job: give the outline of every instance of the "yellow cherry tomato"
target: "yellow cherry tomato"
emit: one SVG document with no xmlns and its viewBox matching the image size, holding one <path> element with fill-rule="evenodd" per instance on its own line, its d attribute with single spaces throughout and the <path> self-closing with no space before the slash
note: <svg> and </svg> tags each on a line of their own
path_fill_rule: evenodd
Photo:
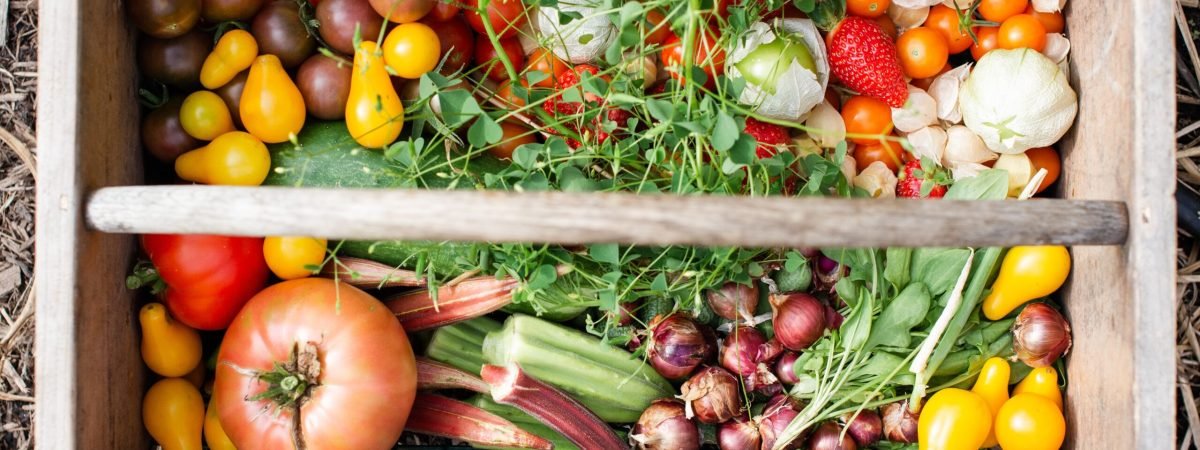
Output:
<svg viewBox="0 0 1200 450">
<path fill-rule="evenodd" d="M 992 428 L 992 416 L 987 402 L 982 396 L 970 391 L 954 388 L 949 388 L 936 392 L 922 408 L 918 422 L 918 438 L 920 450 L 977 450 L 982 446 Z"/>
<path fill-rule="evenodd" d="M 328 240 L 309 237 L 268 237 L 264 240 L 263 249 L 265 259 L 270 270 L 281 279 L 288 280 L 307 277 L 313 274 L 315 268 L 319 269 L 324 260 Z"/>
<path fill-rule="evenodd" d="M 1071 259 L 1065 246 L 1017 246 L 1010 249 L 1003 260 L 999 273 L 990 293 L 983 303 L 982 308 L 985 315 L 989 320 L 999 320 L 1024 303 L 1049 295 L 1061 287 L 1070 273 Z"/>
<path fill-rule="evenodd" d="M 210 450 L 236 450 L 236 447 L 223 429 L 215 405 L 215 396 L 210 399 L 205 416 L 203 430 L 204 438 L 207 445 Z"/>
<path fill-rule="evenodd" d="M 367 148 L 381 148 L 395 141 L 403 129 L 404 108 L 387 72 L 375 42 L 365 41 L 360 43 L 355 55 L 352 71 L 350 88 L 345 113 L 345 120 L 350 133 L 359 144 Z"/>
<path fill-rule="evenodd" d="M 1062 394 L 1058 384 L 1058 373 L 1054 367 L 1048 366 L 1049 367 L 1035 368 L 1013 389 L 1013 395 L 1026 394 L 1032 394 L 1044 397 L 1052 401 L 1061 411 L 1063 402 Z"/>
<path fill-rule="evenodd" d="M 187 375 L 199 366 L 202 356 L 201 340 L 198 332 L 172 318 L 165 307 L 158 303 L 150 303 L 140 308 L 139 317 L 142 333 L 141 354 L 145 363 L 153 372 L 166 377 L 181 377 Z"/>
<path fill-rule="evenodd" d="M 251 66 L 239 104 L 240 116 L 247 132 L 267 143 L 278 143 L 287 141 L 291 135 L 298 134 L 303 127 L 306 116 L 305 104 L 300 91 L 283 67 L 278 57 L 271 55 L 263 55 L 257 57 Z"/>
<path fill-rule="evenodd" d="M 197 91 L 187 96 L 181 106 L 179 115 L 181 126 L 187 134 L 199 140 L 210 141 L 223 134 L 235 130 L 231 114 L 227 106 L 218 94 L 208 91 Z"/>
<path fill-rule="evenodd" d="M 1064 415 L 1050 400 L 1038 395 L 1028 394 L 1019 394 L 1014 396 L 1002 406 L 996 418 L 995 427 L 997 438 L 1002 449 L 1018 450 L 1055 450 L 1060 448 L 1065 438 L 1066 425 Z"/>
<path fill-rule="evenodd" d="M 251 32 L 239 29 L 235 29 L 225 33 L 218 41 L 213 50 L 206 58 L 201 68 L 200 77 L 201 84 L 207 89 L 216 89 L 223 86 L 234 78 L 240 73 L 251 66 L 258 54 L 258 46 Z"/>
<path fill-rule="evenodd" d="M 1011 372 L 1011 368 L 1008 362 L 1002 358 L 992 357 L 986 361 L 971 391 L 981 396 L 988 404 L 990 413 L 995 417 L 1001 407 L 1009 398 L 1008 388 Z M 994 447 L 997 443 L 993 429 L 982 447 Z"/>
<path fill-rule="evenodd" d="M 245 132 L 235 131 L 221 135 L 206 146 L 180 155 L 175 162 L 175 169 L 178 176 L 184 180 L 213 185 L 231 185 L 254 186 L 262 184 L 269 172 L 271 163 L 269 152 L 264 144 L 254 136 Z"/>
<path fill-rule="evenodd" d="M 387 65 L 400 77 L 410 79 L 418 79 L 424 74 L 434 69 L 441 57 L 441 45 L 437 34 L 428 26 L 419 22 L 412 22 L 399 25 L 389 32 L 384 41 L 383 50 L 383 57 Z"/>
<path fill-rule="evenodd" d="M 142 412 L 144 425 L 151 436 L 164 450 L 202 450 L 202 431 L 204 420 L 204 403 L 199 391 L 189 381 L 179 378 L 166 378 L 155 383 L 147 392 L 144 398 Z"/>
</svg>

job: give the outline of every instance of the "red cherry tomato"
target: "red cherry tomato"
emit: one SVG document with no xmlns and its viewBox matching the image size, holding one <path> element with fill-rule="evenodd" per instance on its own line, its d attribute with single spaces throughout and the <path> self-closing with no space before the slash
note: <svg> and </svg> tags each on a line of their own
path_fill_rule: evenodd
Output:
<svg viewBox="0 0 1200 450">
<path fill-rule="evenodd" d="M 652 9 L 646 12 L 645 21 L 643 25 L 645 29 L 644 37 L 645 41 L 648 46 L 659 45 L 663 44 L 671 35 L 670 24 L 665 22 L 665 15 L 659 9 Z"/>
<path fill-rule="evenodd" d="M 522 0 L 490 0 L 488 3 L 487 16 L 493 30 L 500 38 L 515 37 L 519 29 L 528 18 Z M 462 9 L 464 17 L 471 26 L 477 33 L 486 34 L 486 28 L 483 21 L 483 17 L 479 12 L 479 0 L 464 0 Z"/>
<path fill-rule="evenodd" d="M 498 59 L 495 48 L 486 36 L 480 35 L 475 44 L 475 64 L 483 70 L 489 78 L 495 81 L 502 81 L 509 78 L 507 70 L 503 62 Z M 525 63 L 524 56 L 521 46 L 516 38 L 500 40 L 501 47 L 511 64 L 518 73 Z"/>
<path fill-rule="evenodd" d="M 171 315 L 190 327 L 205 330 L 218 330 L 226 328 L 247 301 L 263 288 L 269 272 L 262 251 L 264 239 L 205 235 L 144 235 L 141 240 L 143 248 L 167 286 L 165 300 Z"/>
<path fill-rule="evenodd" d="M 706 86 L 715 86 L 715 75 L 722 73 L 726 56 L 724 51 L 717 43 L 718 37 L 710 32 L 697 33 L 692 64 L 702 68 L 708 78 Z M 666 71 L 673 77 L 681 82 L 685 79 L 683 69 L 685 52 L 682 39 L 672 34 L 666 41 L 661 56 Z"/>
<path fill-rule="evenodd" d="M 435 21 L 442 21 L 449 20 L 456 17 L 460 11 L 457 0 L 443 0 L 435 3 L 432 10 L 428 13 L 426 17 Z"/>
</svg>

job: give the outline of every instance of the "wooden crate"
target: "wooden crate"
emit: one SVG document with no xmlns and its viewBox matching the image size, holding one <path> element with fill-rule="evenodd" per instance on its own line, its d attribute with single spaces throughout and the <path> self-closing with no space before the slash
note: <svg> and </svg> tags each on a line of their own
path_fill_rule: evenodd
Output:
<svg viewBox="0 0 1200 450">
<path fill-rule="evenodd" d="M 1066 412 L 1070 423 L 1069 448 L 1166 449 L 1174 444 L 1174 237 L 1173 170 L 1174 88 L 1172 2 L 1168 0 L 1071 0 L 1067 16 L 1072 42 L 1072 81 L 1081 94 L 1077 127 L 1060 146 L 1065 163 L 1059 189 L 1066 200 L 975 203 L 596 196 L 373 192 L 371 201 L 345 202 L 342 192 L 192 187 L 134 187 L 142 180 L 135 85 L 134 33 L 125 20 L 121 1 L 57 0 L 41 2 L 39 165 L 37 229 L 37 389 L 36 440 L 45 449 L 147 448 L 139 411 L 145 376 L 138 353 L 132 293 L 124 288 L 124 278 L 136 245 L 132 233 L 151 231 L 410 238 L 770 245 L 974 245 L 1055 242 L 1073 244 L 1074 272 L 1064 292 L 1076 343 L 1070 354 Z M 507 226 L 477 227 L 481 221 Z"/>
</svg>

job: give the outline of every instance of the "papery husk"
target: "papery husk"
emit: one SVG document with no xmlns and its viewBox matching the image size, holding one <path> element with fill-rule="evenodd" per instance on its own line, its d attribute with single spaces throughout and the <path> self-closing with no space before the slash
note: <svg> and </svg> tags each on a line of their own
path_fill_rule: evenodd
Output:
<svg viewBox="0 0 1200 450">
<path fill-rule="evenodd" d="M 901 30 L 905 30 L 920 26 L 925 22 L 928 17 L 931 5 L 925 4 L 918 6 L 909 6 L 901 5 L 900 2 L 894 2 L 887 10 L 887 15 L 891 18 L 896 27 Z M 929 3 L 929 1 L 919 1 L 918 3 Z"/>
<path fill-rule="evenodd" d="M 841 169 L 841 170 L 847 181 L 854 180 L 855 176 L 857 175 L 856 162 L 854 158 L 849 154 L 845 156 Z"/>
<path fill-rule="evenodd" d="M 1066 0 L 1032 0 L 1033 9 L 1038 12 L 1046 13 L 1059 12 L 1065 7 Z"/>
<path fill-rule="evenodd" d="M 839 143 L 845 140 L 846 132 L 844 120 L 838 111 L 828 101 L 823 101 L 814 107 L 808 116 L 804 124 L 809 130 L 809 135 L 821 148 L 834 148 Z"/>
<path fill-rule="evenodd" d="M 550 50 L 561 59 L 572 64 L 581 64 L 591 62 L 601 58 L 612 41 L 617 35 L 617 30 L 607 16 L 598 12 L 601 5 L 594 0 L 569 0 L 565 2 L 559 2 L 555 7 L 545 6 L 539 7 L 536 19 L 536 28 Z M 559 11 L 577 12 L 584 17 L 563 25 L 559 24 Z M 586 43 L 580 43 L 580 38 L 591 34 L 591 39 Z"/>
<path fill-rule="evenodd" d="M 898 180 L 896 174 L 881 161 L 874 161 L 853 179 L 854 186 L 867 191 L 870 196 L 874 198 L 894 198 L 896 187 Z"/>
<path fill-rule="evenodd" d="M 652 56 L 638 56 L 630 53 L 626 53 L 623 58 L 622 69 L 631 79 L 643 79 L 642 86 L 648 87 L 654 84 L 658 80 L 659 68 Z"/>
<path fill-rule="evenodd" d="M 935 101 L 937 108 L 937 118 L 954 124 L 961 123 L 962 117 L 958 102 L 960 87 L 970 73 L 971 64 L 967 63 L 938 76 L 931 84 L 928 93 Z"/>
<path fill-rule="evenodd" d="M 538 35 L 536 27 L 536 20 L 527 20 L 522 23 L 517 32 L 517 38 L 522 50 L 525 55 L 530 55 L 536 50 L 541 47 L 537 39 Z M 532 6 L 526 12 L 532 17 L 537 17 L 537 6 Z"/>
<path fill-rule="evenodd" d="M 907 133 L 916 131 L 920 129 L 937 123 L 938 117 L 937 112 L 938 108 L 935 99 L 922 89 L 908 85 L 908 98 L 902 108 L 891 108 L 893 124 L 896 130 Z"/>
<path fill-rule="evenodd" d="M 960 125 L 956 125 L 946 129 L 947 141 L 941 164 L 950 170 L 955 180 L 972 177 L 989 168 L 982 163 L 997 159 L 1000 155 L 988 149 L 977 135 L 967 127 Z"/>
<path fill-rule="evenodd" d="M 1030 48 L 1012 50 L 998 49 L 989 52 L 978 62 L 960 88 L 959 103 L 965 125 L 977 134 L 993 151 L 1010 154 L 1022 153 L 1031 148 L 1050 146 L 1063 137 L 1070 128 L 1078 112 L 1078 97 L 1060 67 L 1044 55 Z"/>
<path fill-rule="evenodd" d="M 1058 33 L 1051 33 L 1047 35 L 1047 41 L 1042 53 L 1057 64 L 1060 64 L 1066 61 L 1071 48 L 1071 44 L 1069 40 L 1065 35 Z"/>
<path fill-rule="evenodd" d="M 947 133 L 938 125 L 923 128 L 914 132 L 910 133 L 906 136 L 912 148 L 910 152 L 914 155 L 922 159 L 929 159 L 940 165 L 945 151 L 947 140 Z"/>
<path fill-rule="evenodd" d="M 958 10 L 969 10 L 975 0 L 943 0 L 941 3 L 946 6 Z"/>
<path fill-rule="evenodd" d="M 830 71 L 824 40 L 810 19 L 776 19 L 771 25 L 761 22 L 754 23 L 728 52 L 725 68 L 727 77 L 742 78 L 736 65 L 761 44 L 770 43 L 777 38 L 776 29 L 799 37 L 808 49 L 816 66 L 816 74 L 793 61 L 789 69 L 777 76 L 774 94 L 747 82 L 738 99 L 739 103 L 752 106 L 756 114 L 780 120 L 803 121 L 812 109 L 823 101 Z"/>
<path fill-rule="evenodd" d="M 893 0 L 892 5 L 908 8 L 930 7 L 942 2 L 942 0 Z"/>
</svg>

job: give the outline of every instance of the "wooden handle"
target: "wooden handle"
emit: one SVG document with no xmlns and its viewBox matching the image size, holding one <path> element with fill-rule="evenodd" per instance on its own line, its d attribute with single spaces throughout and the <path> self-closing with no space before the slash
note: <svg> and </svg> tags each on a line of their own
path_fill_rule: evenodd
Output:
<svg viewBox="0 0 1200 450">
<path fill-rule="evenodd" d="M 1034 200 L 982 202 L 896 199 L 764 198 L 616 194 L 530 193 L 455 191 L 198 186 L 149 186 L 100 188 L 88 199 L 85 218 L 89 228 L 116 233 L 194 233 L 240 235 L 301 235 L 343 239 L 383 239 L 554 243 L 561 244 L 607 243 L 766 247 L 1007 246 L 1021 244 L 1114 245 L 1123 243 L 1129 227 L 1124 203 L 1105 201 Z"/>
</svg>

